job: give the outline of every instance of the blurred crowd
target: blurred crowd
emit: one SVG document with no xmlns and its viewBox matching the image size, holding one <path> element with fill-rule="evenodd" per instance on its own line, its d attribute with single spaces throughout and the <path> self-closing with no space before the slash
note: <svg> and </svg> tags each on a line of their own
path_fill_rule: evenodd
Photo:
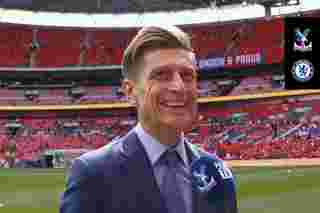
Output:
<svg viewBox="0 0 320 213">
<path fill-rule="evenodd" d="M 0 134 L 0 160 L 7 159 L 12 155 L 18 160 L 36 160 L 45 152 L 49 150 L 64 149 L 96 149 L 110 142 L 113 138 L 122 134 L 127 131 L 130 126 L 135 122 L 134 120 L 115 118 L 93 118 L 79 119 L 69 118 L 27 119 L 15 120 L 14 123 L 3 125 Z"/>
<path fill-rule="evenodd" d="M 245 112 L 243 105 L 239 106 L 235 104 L 229 106 L 225 105 L 223 109 L 216 107 L 208 107 L 207 111 L 201 107 L 199 121 L 191 131 L 186 133 L 192 143 L 199 145 L 209 152 L 215 153 L 223 159 L 257 159 L 280 158 L 311 158 L 320 157 L 320 120 L 317 112 L 318 102 L 311 103 L 311 108 L 299 108 L 295 112 L 293 106 L 298 105 L 298 101 L 288 105 L 283 100 L 285 107 L 277 102 L 266 104 L 259 106 L 251 102 L 251 113 Z M 19 118 L 9 121 L 5 119 L 0 120 L 0 162 L 9 161 L 14 158 L 14 162 L 24 160 L 36 160 L 47 150 L 68 149 L 85 149 L 89 150 L 101 147 L 109 143 L 116 137 L 123 135 L 136 124 L 135 115 L 131 115 L 111 112 L 109 116 L 91 116 L 67 117 L 52 116 L 39 118 L 33 117 Z M 256 113 L 263 109 L 271 112 Z M 302 109 L 311 109 L 307 112 L 300 112 Z M 288 110 L 282 114 L 279 109 Z M 241 113 L 235 113 L 239 109 L 243 109 Z M 278 106 L 278 112 L 275 107 Z"/>
</svg>

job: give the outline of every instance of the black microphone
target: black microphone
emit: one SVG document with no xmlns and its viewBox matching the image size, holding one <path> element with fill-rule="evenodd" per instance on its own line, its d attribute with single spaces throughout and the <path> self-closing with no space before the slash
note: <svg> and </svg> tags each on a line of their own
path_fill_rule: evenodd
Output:
<svg viewBox="0 0 320 213">
<path fill-rule="evenodd" d="M 191 175 L 192 187 L 200 193 L 200 196 L 208 201 L 209 205 L 221 205 L 228 209 L 236 209 L 236 204 L 235 189 L 235 185 L 233 176 L 229 168 L 224 164 L 222 160 L 214 158 L 210 156 L 203 156 L 192 162 L 191 167 Z M 227 211 L 230 212 L 235 212 L 233 211 Z"/>
</svg>

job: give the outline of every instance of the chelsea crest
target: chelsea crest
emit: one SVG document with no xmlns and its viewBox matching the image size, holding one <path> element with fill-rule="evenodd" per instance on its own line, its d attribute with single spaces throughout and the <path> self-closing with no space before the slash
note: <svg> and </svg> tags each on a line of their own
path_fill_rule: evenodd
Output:
<svg viewBox="0 0 320 213">
<path fill-rule="evenodd" d="M 314 74 L 314 68 L 313 64 L 310 61 L 303 59 L 295 62 L 292 67 L 291 72 L 294 79 L 299 82 L 307 82 L 313 78 Z"/>
</svg>

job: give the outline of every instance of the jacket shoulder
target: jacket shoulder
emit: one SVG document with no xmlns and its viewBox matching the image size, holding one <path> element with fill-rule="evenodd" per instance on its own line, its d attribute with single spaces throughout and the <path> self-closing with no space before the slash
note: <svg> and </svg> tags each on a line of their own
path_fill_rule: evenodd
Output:
<svg viewBox="0 0 320 213">
<path fill-rule="evenodd" d="M 84 154 L 76 159 L 82 161 L 83 164 L 85 164 L 88 171 L 92 176 L 101 175 L 102 172 L 106 176 L 109 172 L 111 175 L 111 171 L 117 168 L 119 168 L 119 163 L 121 162 L 120 153 L 122 148 L 123 138 L 121 138 L 110 142 L 110 143 L 95 150 L 90 151 Z"/>
</svg>

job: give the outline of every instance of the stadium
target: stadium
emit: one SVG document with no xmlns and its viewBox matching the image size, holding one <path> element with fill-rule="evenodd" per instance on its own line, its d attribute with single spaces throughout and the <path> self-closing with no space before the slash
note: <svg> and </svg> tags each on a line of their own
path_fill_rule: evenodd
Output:
<svg viewBox="0 0 320 213">
<path fill-rule="evenodd" d="M 173 24 L 179 26 L 191 36 L 199 67 L 199 118 L 192 131 L 185 133 L 194 144 L 216 154 L 230 165 L 237 181 L 239 212 L 253 213 L 258 212 L 273 213 L 284 212 L 297 213 L 303 211 L 314 212 L 318 211 L 317 201 L 320 194 L 320 186 L 318 182 L 320 175 L 320 90 L 286 90 L 283 69 L 285 54 L 285 18 L 290 17 L 320 17 L 320 5 L 310 0 L 291 1 L 283 0 L 215 0 L 160 1 L 156 0 L 79 1 L 0 0 L 0 202 L 0 212 L 6 213 L 29 212 L 58 212 L 60 196 L 64 189 L 66 176 L 73 159 L 84 153 L 107 145 L 116 138 L 123 135 L 137 123 L 136 112 L 121 90 L 121 61 L 124 50 L 132 38 L 142 26 L 151 25 Z"/>
</svg>

